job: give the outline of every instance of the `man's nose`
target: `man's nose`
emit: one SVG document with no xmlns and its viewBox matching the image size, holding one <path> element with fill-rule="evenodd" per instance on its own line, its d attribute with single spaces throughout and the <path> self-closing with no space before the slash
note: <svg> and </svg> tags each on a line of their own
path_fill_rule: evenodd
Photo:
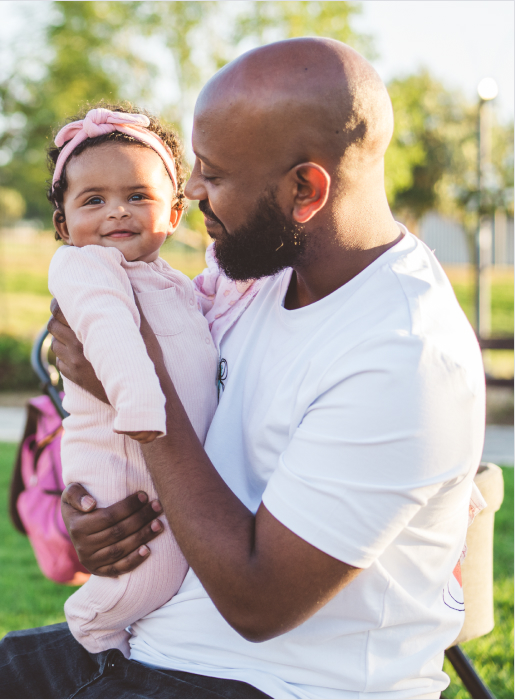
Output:
<svg viewBox="0 0 515 700">
<path fill-rule="evenodd" d="M 130 216 L 130 212 L 122 205 L 116 205 L 118 206 L 113 206 L 110 210 L 108 214 L 108 218 L 119 219 L 126 218 Z"/>
<path fill-rule="evenodd" d="M 185 187 L 185 196 L 191 200 L 203 200 L 208 198 L 207 192 L 201 175 L 200 164 L 197 158 L 196 160 L 191 175 Z"/>
</svg>

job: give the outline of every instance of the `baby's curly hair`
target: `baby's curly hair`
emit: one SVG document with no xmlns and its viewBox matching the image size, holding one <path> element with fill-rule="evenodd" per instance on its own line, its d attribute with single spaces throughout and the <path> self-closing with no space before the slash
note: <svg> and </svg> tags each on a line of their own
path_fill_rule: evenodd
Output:
<svg viewBox="0 0 515 700">
<path fill-rule="evenodd" d="M 155 133 L 170 149 L 174 157 L 177 177 L 177 191 L 174 209 L 181 211 L 186 209 L 184 190 L 186 175 L 184 164 L 183 148 L 177 133 L 170 127 L 163 124 L 158 118 L 126 101 L 116 104 L 110 104 L 103 100 L 95 104 L 86 103 L 77 115 L 67 119 L 66 123 L 84 119 L 86 115 L 91 109 L 104 108 L 112 111 L 133 114 L 144 114 L 149 118 L 150 123 L 147 129 Z M 64 195 L 68 186 L 66 175 L 66 166 L 69 161 L 69 158 L 62 170 L 59 180 L 52 187 L 52 180 L 48 181 L 47 198 L 58 213 L 58 217 L 61 222 L 66 221 L 63 207 Z M 70 157 L 71 158 L 78 155 L 87 149 L 108 142 L 121 142 L 132 143 L 149 148 L 145 144 L 123 133 L 115 131 L 93 138 L 89 138 L 79 144 Z M 61 147 L 50 146 L 47 151 L 47 161 L 51 176 L 53 175 L 59 154 L 66 144 Z M 59 234 L 55 232 L 55 240 L 61 240 Z M 59 126 L 54 135 L 60 130 Z"/>
</svg>

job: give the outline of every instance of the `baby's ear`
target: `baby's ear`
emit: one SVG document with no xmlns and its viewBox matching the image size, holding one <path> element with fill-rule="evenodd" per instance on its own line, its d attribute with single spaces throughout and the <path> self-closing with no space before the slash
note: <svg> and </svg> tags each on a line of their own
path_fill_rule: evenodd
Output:
<svg viewBox="0 0 515 700">
<path fill-rule="evenodd" d="M 179 209 L 173 209 L 171 210 L 169 231 L 168 235 L 172 235 L 178 226 L 180 222 L 182 215 L 182 209 L 178 210 Z"/>
<path fill-rule="evenodd" d="M 71 243 L 70 237 L 63 211 L 59 210 L 54 211 L 53 218 L 53 223 L 55 228 L 56 234 L 59 238 L 63 240 L 67 243 Z"/>
</svg>

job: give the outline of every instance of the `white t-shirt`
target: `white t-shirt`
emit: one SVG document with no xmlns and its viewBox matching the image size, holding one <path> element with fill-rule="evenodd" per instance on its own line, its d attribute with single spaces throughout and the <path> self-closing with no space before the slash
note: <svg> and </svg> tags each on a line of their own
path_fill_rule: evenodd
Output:
<svg viewBox="0 0 515 700">
<path fill-rule="evenodd" d="M 253 513 L 262 501 L 277 520 L 309 543 L 341 561 L 364 569 L 357 578 L 307 621 L 280 637 L 258 644 L 245 641 L 221 617 L 191 569 L 177 595 L 166 605 L 134 624 L 131 658 L 146 665 L 244 681 L 277 698 L 436 698 L 449 682 L 442 670 L 443 650 L 456 638 L 464 619 L 461 590 L 453 573 L 465 539 L 471 483 L 481 457 L 484 432 L 484 379 L 479 346 L 441 267 L 427 247 L 403 228 L 404 238 L 344 286 L 318 302 L 293 311 L 282 306 L 292 272 L 288 269 L 268 280 L 243 315 L 222 341 L 221 351 L 228 364 L 228 379 L 204 447 L 229 487 Z"/>
</svg>

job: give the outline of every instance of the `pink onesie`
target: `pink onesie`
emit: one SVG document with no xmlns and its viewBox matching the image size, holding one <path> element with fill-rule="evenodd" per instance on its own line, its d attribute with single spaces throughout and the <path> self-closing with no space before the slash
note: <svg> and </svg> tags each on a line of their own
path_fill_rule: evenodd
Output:
<svg viewBox="0 0 515 700">
<path fill-rule="evenodd" d="M 63 245 L 53 257 L 49 272 L 49 289 L 56 298 L 70 326 L 74 330 L 105 389 L 111 405 L 105 404 L 64 378 L 65 399 L 64 406 L 70 415 L 64 422 L 62 449 L 64 483 L 80 482 L 95 498 L 99 507 L 110 505 L 139 490 L 144 490 L 152 500 L 157 495 L 138 443 L 127 436 L 116 434 L 113 430 L 132 431 L 155 430 L 165 433 L 165 402 L 153 364 L 149 358 L 139 330 L 140 317 L 134 299 L 134 293 L 160 343 L 168 371 L 199 439 L 203 443 L 217 405 L 217 380 L 218 352 L 212 340 L 208 323 L 200 311 L 193 282 L 159 258 L 154 263 L 128 262 L 117 248 L 92 245 L 81 248 Z M 150 544 L 152 553 L 148 560 L 132 573 L 115 578 L 93 577 L 64 604 L 71 633 L 89 652 L 96 652 L 117 646 L 127 657 L 129 652 L 127 626 L 167 602 L 180 586 L 189 567 L 163 517 L 165 532 Z M 209 306 L 214 306 L 204 291 L 201 298 Z M 226 286 L 231 290 L 233 284 L 226 280 Z"/>
</svg>

